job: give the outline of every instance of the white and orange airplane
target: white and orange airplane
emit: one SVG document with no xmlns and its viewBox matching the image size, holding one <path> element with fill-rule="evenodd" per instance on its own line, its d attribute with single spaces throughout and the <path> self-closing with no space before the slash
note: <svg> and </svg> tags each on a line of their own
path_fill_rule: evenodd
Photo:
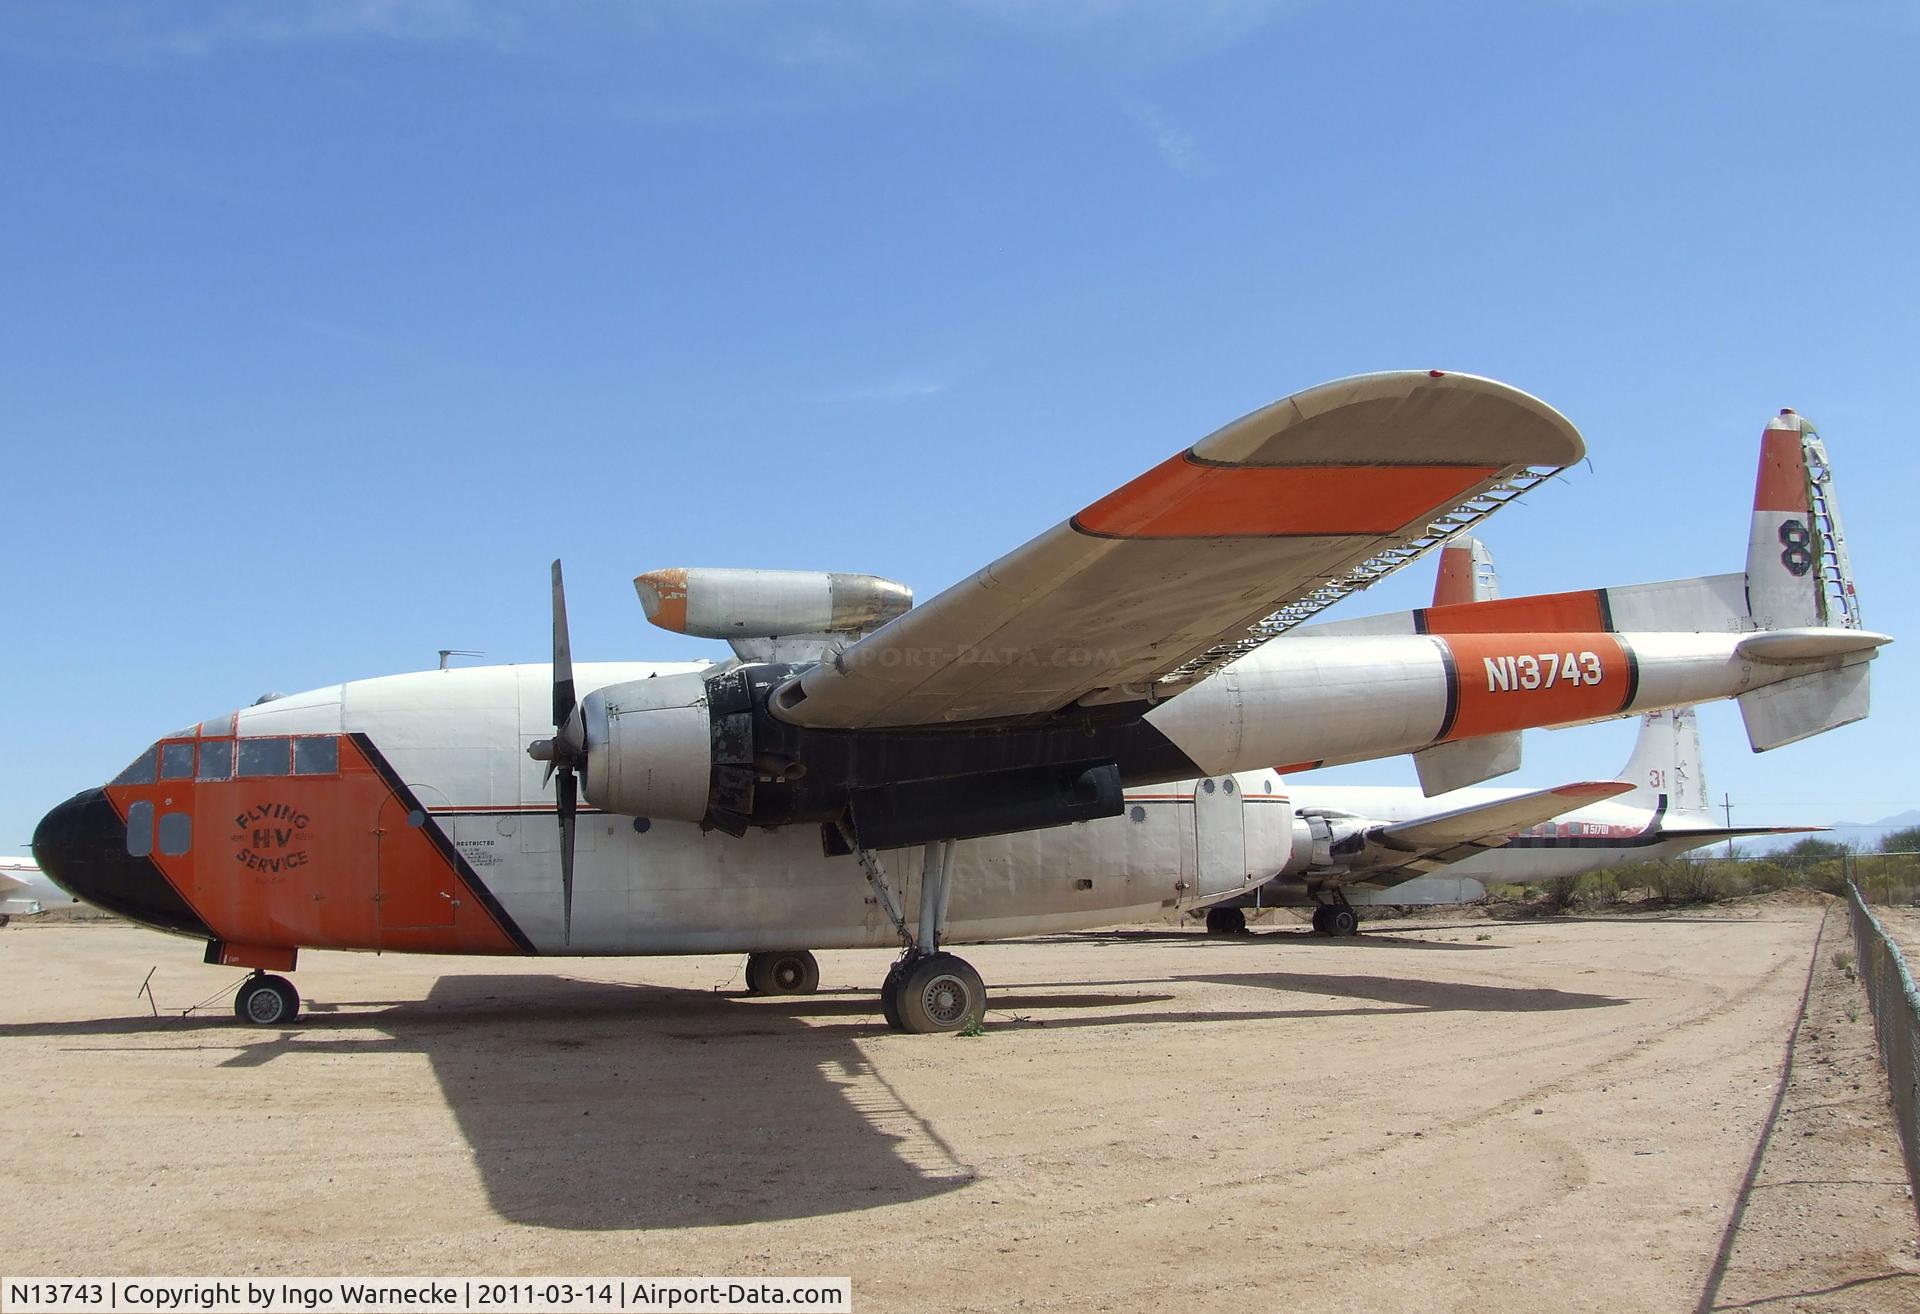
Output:
<svg viewBox="0 0 1920 1314">
<path fill-rule="evenodd" d="M 1231 935 L 1247 930 L 1246 908 L 1311 906 L 1314 930 L 1331 935 L 1357 934 L 1360 908 L 1370 905 L 1438 905 L 1470 902 L 1485 896 L 1487 883 L 1528 883 L 1678 855 L 1705 845 L 1734 839 L 1818 831 L 1824 827 L 1721 824 L 1710 805 L 1696 712 L 1685 707 L 1644 713 L 1629 760 L 1616 776 L 1533 791 L 1510 788 L 1465 788 L 1430 797 L 1417 788 L 1271 781 L 1313 833 L 1326 832 L 1327 861 L 1283 874 L 1253 890 L 1226 897 L 1203 910 L 1209 932 Z M 1499 583 L 1490 553 L 1479 539 L 1463 535 L 1441 550 L 1433 607 L 1497 600 Z M 1517 766 L 1518 735 L 1510 746 Z"/>
<path fill-rule="evenodd" d="M 236 1015 L 263 1026 L 293 1019 L 299 998 L 285 977 L 301 947 L 482 954 L 617 955 L 747 952 L 749 986 L 769 993 L 813 988 L 813 948 L 905 946 L 880 993 L 889 1023 L 911 1032 L 960 1030 L 983 1015 L 987 995 L 977 971 L 942 945 L 1085 927 L 1230 895 L 1312 858 L 1316 842 L 1283 799 L 1246 785 L 1270 767 L 1416 753 L 1427 789 L 1458 788 L 1502 771 L 1513 733 L 1737 696 L 1758 750 L 1865 716 L 1868 662 L 1887 637 L 1861 630 L 1843 579 L 1830 583 L 1819 530 L 1825 474 L 1807 463 L 1817 441 L 1795 417 L 1769 426 L 1757 504 L 1784 548 L 1755 574 L 1465 605 L 1271 640 L 1481 520 L 1585 451 L 1576 428 L 1540 400 L 1488 379 L 1422 370 L 1362 376 L 1312 388 L 1236 420 L 918 607 L 904 587 L 872 576 L 698 569 L 649 572 L 635 582 L 650 620 L 674 630 L 730 640 L 735 657 L 715 664 L 572 663 L 557 561 L 552 665 L 474 667 L 347 682 L 247 707 L 163 737 L 111 782 L 53 808 L 33 840 L 41 866 L 79 897 L 158 928 L 207 941 L 206 962 L 255 968 L 236 994 Z M 1127 789 L 1179 795 L 1160 806 L 1129 802 Z"/>
</svg>

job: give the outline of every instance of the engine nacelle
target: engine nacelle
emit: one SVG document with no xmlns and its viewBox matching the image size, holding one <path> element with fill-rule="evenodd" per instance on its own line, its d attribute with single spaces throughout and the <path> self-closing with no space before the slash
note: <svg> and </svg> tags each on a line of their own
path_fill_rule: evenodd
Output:
<svg viewBox="0 0 1920 1314">
<path fill-rule="evenodd" d="M 911 608 L 913 593 L 906 585 L 871 575 L 799 571 L 720 568 L 672 568 L 642 573 L 634 582 L 648 621 L 671 631 L 718 639 L 774 638 L 800 635 L 863 634 Z"/>
<path fill-rule="evenodd" d="M 586 749 L 583 791 L 587 804 L 617 814 L 698 823 L 707 815 L 713 774 L 713 733 L 706 678 L 701 672 L 629 681 L 592 691 L 581 703 Z"/>
<path fill-rule="evenodd" d="M 1366 849 L 1369 823 L 1366 819 L 1315 808 L 1299 814 L 1294 819 L 1293 851 L 1286 872 L 1342 871 Z"/>
</svg>

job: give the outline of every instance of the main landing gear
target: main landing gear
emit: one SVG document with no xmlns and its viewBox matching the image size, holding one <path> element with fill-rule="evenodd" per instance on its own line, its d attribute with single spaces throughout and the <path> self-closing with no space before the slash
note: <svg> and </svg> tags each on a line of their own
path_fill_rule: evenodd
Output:
<svg viewBox="0 0 1920 1314">
<path fill-rule="evenodd" d="M 1337 889 L 1332 892 L 1333 902 L 1316 906 L 1312 915 L 1312 926 L 1315 932 L 1331 936 L 1358 936 L 1358 916 L 1343 894 Z"/>
<path fill-rule="evenodd" d="M 945 925 L 956 841 L 930 841 L 925 848 L 917 938 L 908 928 L 874 850 L 856 849 L 869 881 L 905 944 L 904 955 L 891 966 L 880 990 L 883 1015 L 892 1029 L 917 1034 L 958 1032 L 985 1020 L 986 992 L 981 976 L 967 961 L 939 949 L 939 936 Z"/>
<path fill-rule="evenodd" d="M 282 977 L 257 971 L 240 986 L 235 998 L 234 1009 L 236 1016 L 241 1022 L 257 1026 L 291 1025 L 298 1013 L 300 1000 L 297 991 L 290 981 Z"/>
<path fill-rule="evenodd" d="M 1222 936 L 1237 936 L 1247 933 L 1247 920 L 1243 910 L 1236 907 L 1213 907 L 1206 910 L 1206 930 L 1209 935 Z"/>
<path fill-rule="evenodd" d="M 814 993 L 818 987 L 820 975 L 817 961 L 810 951 L 751 952 L 748 956 L 745 975 L 748 992 L 759 995 L 801 995 Z"/>
</svg>

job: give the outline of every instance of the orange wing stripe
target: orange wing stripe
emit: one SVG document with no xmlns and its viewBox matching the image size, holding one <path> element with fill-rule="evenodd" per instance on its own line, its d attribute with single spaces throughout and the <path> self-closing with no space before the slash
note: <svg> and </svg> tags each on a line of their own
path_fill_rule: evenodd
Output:
<svg viewBox="0 0 1920 1314">
<path fill-rule="evenodd" d="M 1599 591 L 1588 590 L 1556 594 L 1536 595 L 1433 607 L 1425 612 L 1427 632 L 1435 635 L 1538 632 L 1547 633 L 1596 632 L 1611 629 Z"/>
<path fill-rule="evenodd" d="M 1205 465 L 1181 453 L 1083 510 L 1073 522 L 1084 533 L 1115 538 L 1208 538 L 1380 534 L 1392 532 L 1425 515 L 1455 505 L 1467 491 L 1497 472 L 1495 467 L 1451 466 L 1374 466 L 1278 467 Z"/>
</svg>

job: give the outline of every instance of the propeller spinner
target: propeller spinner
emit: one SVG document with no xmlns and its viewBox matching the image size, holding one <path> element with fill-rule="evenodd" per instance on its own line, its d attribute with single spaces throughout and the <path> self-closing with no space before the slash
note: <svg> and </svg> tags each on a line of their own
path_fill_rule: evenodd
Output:
<svg viewBox="0 0 1920 1314">
<path fill-rule="evenodd" d="M 547 763 L 543 783 L 557 775 L 556 810 L 560 830 L 563 908 L 563 941 L 570 944 L 578 786 L 576 772 L 586 764 L 584 721 L 577 702 L 572 666 L 561 561 L 552 562 L 552 658 L 554 738 L 534 741 L 528 748 L 529 757 Z"/>
</svg>

